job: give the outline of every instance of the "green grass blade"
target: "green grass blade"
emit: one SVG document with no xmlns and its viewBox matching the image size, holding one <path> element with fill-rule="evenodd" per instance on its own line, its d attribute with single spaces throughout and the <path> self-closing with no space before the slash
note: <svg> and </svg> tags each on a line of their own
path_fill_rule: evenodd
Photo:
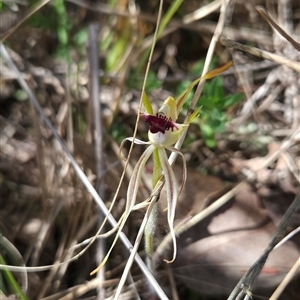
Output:
<svg viewBox="0 0 300 300">
<path fill-rule="evenodd" d="M 9 270 L 5 269 L 3 269 L 2 272 L 3 272 L 3 276 L 9 285 L 11 289 L 16 295 L 19 299 L 24 300 L 29 300 L 27 297 L 23 292 L 13 275 Z M 6 263 L 2 255 L 0 253 L 0 264 L 2 265 L 6 265 Z"/>
</svg>

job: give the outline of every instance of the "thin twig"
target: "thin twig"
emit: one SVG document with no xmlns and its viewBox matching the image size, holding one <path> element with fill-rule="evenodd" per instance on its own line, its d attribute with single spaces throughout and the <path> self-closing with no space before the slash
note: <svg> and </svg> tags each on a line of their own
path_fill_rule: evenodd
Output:
<svg viewBox="0 0 300 300">
<path fill-rule="evenodd" d="M 103 141 L 102 118 L 102 111 L 100 103 L 99 94 L 99 66 L 98 43 L 98 23 L 94 22 L 89 25 L 89 42 L 87 47 L 89 60 L 90 80 L 90 94 L 94 115 L 93 122 L 94 126 L 92 128 L 93 133 L 92 135 L 94 142 L 95 147 L 96 167 L 97 182 L 96 183 L 96 190 L 102 199 L 104 195 L 104 191 L 103 170 L 105 169 L 103 149 Z M 98 299 L 102 299 L 105 298 L 105 292 L 101 283 L 105 281 L 105 268 L 102 268 L 97 274 L 100 283 L 98 287 Z M 99 239 L 97 245 L 98 243 L 97 252 L 97 259 L 98 263 L 101 263 L 105 255 L 105 239 Z M 104 219 L 103 213 L 99 209 L 99 218 L 98 223 L 101 225 Z"/>
</svg>

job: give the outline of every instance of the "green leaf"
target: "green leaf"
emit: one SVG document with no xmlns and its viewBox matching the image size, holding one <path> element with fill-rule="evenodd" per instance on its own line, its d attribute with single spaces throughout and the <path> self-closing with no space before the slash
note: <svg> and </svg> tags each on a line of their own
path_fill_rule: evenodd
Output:
<svg viewBox="0 0 300 300">
<path fill-rule="evenodd" d="M 27 92 L 26 92 L 22 89 L 18 89 L 14 94 L 14 96 L 18 101 L 23 102 L 27 100 L 28 99 L 28 95 Z"/>
<path fill-rule="evenodd" d="M 213 110 L 216 106 L 216 104 L 213 97 L 211 96 L 204 96 L 200 98 L 198 103 L 203 106 L 203 109 L 207 112 Z"/>
<path fill-rule="evenodd" d="M 205 61 L 203 60 L 199 60 L 198 62 L 194 63 L 190 71 L 191 74 L 198 75 L 202 73 L 204 66 Z"/>
<path fill-rule="evenodd" d="M 74 40 L 77 46 L 83 46 L 86 42 L 88 38 L 88 32 L 87 28 L 83 28 L 77 32 L 74 37 Z"/>
<path fill-rule="evenodd" d="M 200 128 L 201 128 L 201 130 L 202 134 L 206 137 L 210 137 L 214 136 L 215 132 L 215 131 L 209 124 L 205 123 L 203 124 L 202 124 Z"/>
<path fill-rule="evenodd" d="M 215 148 L 217 144 L 215 139 L 211 138 L 212 139 L 205 139 L 205 144 L 210 148 Z"/>
<path fill-rule="evenodd" d="M 106 67 L 108 71 L 109 71 L 113 70 L 116 66 L 120 58 L 121 59 L 122 59 L 122 55 L 124 52 L 128 44 L 128 42 L 125 38 L 121 37 L 119 37 L 112 46 L 107 53 L 106 62 Z"/>
<path fill-rule="evenodd" d="M 168 24 L 172 17 L 178 9 L 183 2 L 183 0 L 173 0 L 168 10 L 164 15 L 161 21 L 158 32 L 158 37 L 160 37 L 161 33 L 162 33 L 166 26 Z"/>
<path fill-rule="evenodd" d="M 58 30 L 58 36 L 59 42 L 63 45 L 67 45 L 68 43 L 68 34 L 66 30 L 64 29 L 66 28 L 59 27 Z"/>
<path fill-rule="evenodd" d="M 237 94 L 230 95 L 226 96 L 223 100 L 224 102 L 224 108 L 227 108 L 239 102 L 243 99 L 243 94 L 239 93 Z"/>
</svg>

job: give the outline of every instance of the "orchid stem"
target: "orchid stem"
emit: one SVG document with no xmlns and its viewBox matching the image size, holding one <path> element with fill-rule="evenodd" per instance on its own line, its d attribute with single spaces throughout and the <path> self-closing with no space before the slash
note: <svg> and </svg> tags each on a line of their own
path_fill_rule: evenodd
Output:
<svg viewBox="0 0 300 300">
<path fill-rule="evenodd" d="M 147 255 L 147 265 L 150 271 L 151 271 L 153 275 L 155 270 L 153 263 L 152 254 L 153 256 L 154 250 L 153 239 L 156 231 L 157 223 L 157 217 L 158 207 L 157 202 L 153 207 L 153 209 L 149 218 L 149 220 L 145 228 L 144 234 L 145 238 L 145 248 Z M 153 172 L 152 183 L 153 189 L 154 189 L 160 178 L 162 173 L 160 159 L 159 161 L 158 149 L 153 150 Z"/>
<path fill-rule="evenodd" d="M 152 257 L 154 252 L 154 246 L 153 241 L 156 230 L 157 224 L 157 220 L 158 204 L 156 203 L 153 207 L 153 209 L 150 216 L 144 232 L 145 238 L 145 248 L 147 255 L 147 266 L 152 273 L 153 275 L 155 270 Z"/>
</svg>

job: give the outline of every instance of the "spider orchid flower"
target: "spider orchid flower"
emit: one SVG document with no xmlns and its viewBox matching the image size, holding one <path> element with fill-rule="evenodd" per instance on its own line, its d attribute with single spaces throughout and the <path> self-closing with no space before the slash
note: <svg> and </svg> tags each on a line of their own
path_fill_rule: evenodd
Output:
<svg viewBox="0 0 300 300">
<path fill-rule="evenodd" d="M 141 119 L 149 125 L 148 137 L 149 141 L 143 141 L 133 137 L 130 137 L 123 140 L 120 147 L 121 150 L 125 141 L 130 141 L 136 144 L 149 145 L 139 159 L 134 169 L 128 185 L 127 194 L 127 198 L 125 210 L 120 220 L 117 234 L 108 252 L 102 262 L 91 274 L 96 273 L 106 262 L 132 210 L 136 210 L 143 207 L 147 206 L 148 201 L 136 205 L 136 199 L 143 171 L 148 160 L 153 154 L 154 160 L 153 180 L 154 186 L 158 183 L 161 176 L 164 176 L 167 193 L 167 207 L 168 211 L 167 216 L 170 232 L 173 242 L 173 256 L 171 260 L 164 260 L 169 263 L 175 260 L 177 251 L 175 231 L 173 226 L 177 201 L 179 195 L 185 183 L 187 174 L 185 158 L 181 152 L 172 146 L 178 141 L 181 134 L 198 115 L 201 107 L 196 110 L 191 114 L 186 123 L 181 124 L 176 122 L 179 114 L 188 95 L 196 84 L 202 79 L 210 79 L 226 70 L 231 66 L 231 61 L 223 66 L 208 73 L 192 82 L 188 88 L 176 100 L 169 96 L 155 115 L 154 111 L 148 98 L 144 93 L 142 99 L 146 112 L 141 114 Z M 176 178 L 168 159 L 166 150 L 177 153 L 183 157 L 183 178 L 181 187 L 178 189 Z"/>
<path fill-rule="evenodd" d="M 173 256 L 172 260 L 166 262 L 173 262 L 176 256 L 176 240 L 173 223 L 174 222 L 177 199 L 186 180 L 186 164 L 183 154 L 177 149 L 172 147 L 178 140 L 182 132 L 197 115 L 199 110 L 195 111 L 189 119 L 188 123 L 184 124 L 176 123 L 178 115 L 178 106 L 174 98 L 169 97 L 164 101 L 163 106 L 154 115 L 150 102 L 145 94 L 143 98 L 144 105 L 149 113 L 144 113 L 140 116 L 142 120 L 149 124 L 149 128 L 148 135 L 149 141 L 146 142 L 132 137 L 125 139 L 133 142 L 137 144 L 144 144 L 149 145 L 148 147 L 141 156 L 136 165 L 129 183 L 127 193 L 127 210 L 131 210 L 134 209 L 138 190 L 144 168 L 146 163 L 152 154 L 157 161 L 154 167 L 162 170 L 165 181 L 167 196 L 167 215 L 168 223 L 173 241 Z M 180 154 L 183 159 L 184 168 L 182 185 L 179 191 L 175 175 L 169 162 L 166 150 Z M 157 151 L 157 155 L 153 155 L 155 151 Z"/>
</svg>

